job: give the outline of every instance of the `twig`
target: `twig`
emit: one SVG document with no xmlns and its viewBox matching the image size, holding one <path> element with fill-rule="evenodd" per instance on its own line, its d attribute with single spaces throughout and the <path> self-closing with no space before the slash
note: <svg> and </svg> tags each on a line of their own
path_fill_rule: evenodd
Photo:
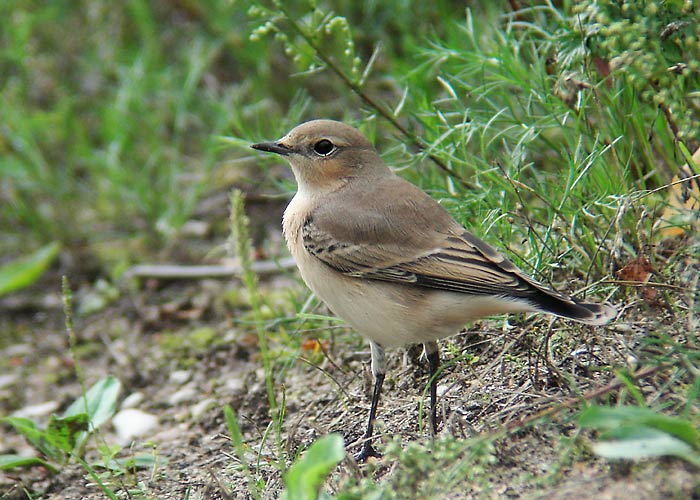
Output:
<svg viewBox="0 0 700 500">
<path fill-rule="evenodd" d="M 678 143 L 682 142 L 679 136 L 679 131 L 678 127 L 673 119 L 671 112 L 667 106 L 663 104 L 659 104 L 660 109 L 662 110 L 667 123 L 672 132 L 675 142 Z"/>
<path fill-rule="evenodd" d="M 625 280 L 602 280 L 597 283 L 603 285 L 609 284 L 621 286 L 640 288 L 646 288 L 648 287 L 666 289 L 681 292 L 692 291 L 691 287 L 675 285 L 665 283 L 633 281 Z"/>
<path fill-rule="evenodd" d="M 239 265 L 234 264 L 212 265 L 197 265 L 193 266 L 144 264 L 131 267 L 123 274 L 127 278 L 139 277 L 143 278 L 176 279 L 195 279 L 240 277 L 244 269 Z M 295 262 L 291 257 L 277 261 L 261 261 L 252 263 L 251 270 L 259 276 L 273 275 L 295 267 Z"/>
</svg>

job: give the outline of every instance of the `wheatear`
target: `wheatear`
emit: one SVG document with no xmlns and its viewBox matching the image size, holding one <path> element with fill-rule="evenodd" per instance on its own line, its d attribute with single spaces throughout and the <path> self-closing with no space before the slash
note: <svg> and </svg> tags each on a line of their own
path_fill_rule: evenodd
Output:
<svg viewBox="0 0 700 500">
<path fill-rule="evenodd" d="M 431 382 L 430 388 L 431 420 L 434 432 L 436 424 L 436 375 L 439 365 L 439 353 L 436 340 L 458 333 L 465 324 L 481 317 L 503 313 L 542 312 L 594 325 L 602 325 L 615 317 L 616 310 L 608 305 L 581 302 L 544 287 L 527 276 L 493 248 L 468 232 L 436 201 L 417 187 L 397 176 L 382 160 L 367 138 L 350 126 L 330 120 L 316 120 L 299 125 L 278 141 L 253 144 L 252 148 L 285 156 L 291 166 L 299 189 L 283 214 L 283 232 L 305 284 L 337 315 L 370 340 L 374 387 L 368 424 L 358 461 L 377 454 L 371 443 L 378 402 L 386 370 L 384 347 L 422 342 L 429 363 Z"/>
</svg>

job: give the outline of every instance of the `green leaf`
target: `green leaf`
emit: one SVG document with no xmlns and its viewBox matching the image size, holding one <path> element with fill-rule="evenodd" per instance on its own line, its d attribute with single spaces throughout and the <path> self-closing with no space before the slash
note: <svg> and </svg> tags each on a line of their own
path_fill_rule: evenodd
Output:
<svg viewBox="0 0 700 500">
<path fill-rule="evenodd" d="M 165 465 L 169 462 L 167 459 L 150 454 L 139 454 L 126 458 L 112 459 L 104 465 L 97 464 L 115 472 L 120 472 L 137 469 L 152 469 L 159 466 Z"/>
<path fill-rule="evenodd" d="M 631 406 L 609 407 L 591 406 L 581 413 L 579 421 L 582 427 L 594 428 L 605 433 L 620 427 L 634 425 L 641 425 L 659 429 L 678 438 L 696 448 L 700 447 L 700 436 L 697 431 L 688 420 L 682 418 L 664 415 L 647 408 Z"/>
<path fill-rule="evenodd" d="M 93 428 L 97 428 L 112 417 L 116 411 L 118 397 L 121 390 L 121 382 L 116 378 L 110 375 L 105 377 L 97 382 L 82 396 L 76 399 L 64 412 L 63 417 L 67 417 L 76 415 L 87 412 L 90 417 L 90 422 Z"/>
<path fill-rule="evenodd" d="M 244 449 L 242 433 L 236 416 L 230 405 L 224 405 L 224 413 L 225 419 L 229 433 L 234 449 L 241 451 L 241 457 Z"/>
<path fill-rule="evenodd" d="M 0 470 L 7 470 L 22 467 L 29 467 L 37 465 L 45 467 L 55 473 L 59 470 L 51 464 L 37 457 L 29 457 L 12 454 L 6 454 L 4 455 L 0 455 Z"/>
<path fill-rule="evenodd" d="M 599 456 L 610 459 L 638 459 L 662 456 L 675 456 L 686 460 L 696 466 L 700 465 L 700 454 L 685 442 L 661 430 L 649 427 L 638 426 L 634 427 L 620 427 L 616 433 L 618 438 L 594 444 L 593 451 Z"/>
<path fill-rule="evenodd" d="M 594 453 L 606 458 L 627 459 L 636 459 L 659 456 L 674 456 L 682 458 L 696 465 L 700 465 L 700 453 L 698 453 L 698 432 L 688 421 L 681 418 L 663 415 L 647 408 L 627 406 L 613 408 L 593 406 L 581 413 L 579 421 L 582 427 L 597 429 L 600 433 L 601 442 L 593 444 Z"/>
<path fill-rule="evenodd" d="M 21 417 L 10 417 L 1 418 L 0 421 L 9 424 L 33 446 L 38 451 L 52 460 L 62 463 L 65 459 L 65 454 L 62 449 L 58 448 L 47 436 L 46 431 L 37 428 L 35 423 L 29 419 Z"/>
<path fill-rule="evenodd" d="M 321 438 L 312 444 L 299 460 L 291 467 L 285 477 L 286 488 L 282 495 L 282 500 L 317 500 L 320 488 L 331 470 L 335 468 L 345 455 L 343 438 L 338 434 L 331 434 Z"/>
<path fill-rule="evenodd" d="M 0 296 L 5 295 L 29 286 L 36 282 L 45 271 L 60 250 L 60 245 L 55 242 L 43 247 L 31 255 L 8 262 L 0 267 Z"/>
<path fill-rule="evenodd" d="M 87 414 L 83 413 L 61 418 L 55 415 L 51 415 L 45 433 L 46 437 L 50 442 L 54 446 L 69 454 L 74 450 L 80 434 L 87 431 L 89 427 L 89 418 Z"/>
<path fill-rule="evenodd" d="M 15 430 L 29 441 L 33 443 L 35 439 L 40 439 L 43 433 L 40 429 L 36 428 L 36 424 L 30 419 L 22 417 L 16 417 L 8 416 L 0 419 L 1 422 L 11 425 Z"/>
<path fill-rule="evenodd" d="M 328 321 L 336 323 L 343 323 L 344 320 L 337 317 L 330 316 L 318 314 L 306 313 L 298 313 L 297 316 L 298 319 L 307 320 L 317 320 Z"/>
</svg>

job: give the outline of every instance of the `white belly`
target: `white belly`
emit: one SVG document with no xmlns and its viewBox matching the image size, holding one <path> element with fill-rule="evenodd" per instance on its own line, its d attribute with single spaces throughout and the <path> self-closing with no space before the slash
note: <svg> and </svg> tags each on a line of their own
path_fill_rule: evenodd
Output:
<svg viewBox="0 0 700 500">
<path fill-rule="evenodd" d="M 434 290 L 373 280 L 346 277 L 336 272 L 310 255 L 305 253 L 297 262 L 303 279 L 315 294 L 326 303 L 333 313 L 343 319 L 365 337 L 383 346 L 387 347 L 438 340 L 458 333 L 465 324 L 482 317 L 496 314 L 534 310 L 519 303 L 490 297 L 476 296 Z"/>
</svg>

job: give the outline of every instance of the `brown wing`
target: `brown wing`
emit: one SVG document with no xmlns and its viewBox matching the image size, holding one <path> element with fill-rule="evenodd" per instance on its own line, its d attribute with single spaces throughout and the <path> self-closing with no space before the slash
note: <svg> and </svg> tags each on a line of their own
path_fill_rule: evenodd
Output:
<svg viewBox="0 0 700 500">
<path fill-rule="evenodd" d="M 525 275 L 511 262 L 489 245 L 464 230 L 435 200 L 413 185 L 395 176 L 389 176 L 365 185 L 358 178 L 352 184 L 355 189 L 342 189 L 333 195 L 337 197 L 335 207 L 344 207 L 344 213 L 335 213 L 327 206 L 321 206 L 313 211 L 302 226 L 302 239 L 306 250 L 326 265 L 350 277 L 373 279 L 459 293 L 478 295 L 493 295 L 525 301 L 539 310 L 590 324 L 605 324 L 617 315 L 615 309 L 608 305 L 579 302 L 557 292 L 544 287 Z"/>
<path fill-rule="evenodd" d="M 467 232 L 433 199 L 411 184 L 392 176 L 365 188 L 337 195 L 353 197 L 352 202 L 337 203 L 336 206 L 352 207 L 342 214 L 333 213 L 326 207 L 321 206 L 308 217 L 302 228 L 302 237 L 306 250 L 327 265 L 349 276 L 401 283 L 410 283 L 424 287 L 469 294 L 512 296 L 526 298 L 541 287 L 528 278 L 513 264 L 490 246 Z"/>
</svg>

